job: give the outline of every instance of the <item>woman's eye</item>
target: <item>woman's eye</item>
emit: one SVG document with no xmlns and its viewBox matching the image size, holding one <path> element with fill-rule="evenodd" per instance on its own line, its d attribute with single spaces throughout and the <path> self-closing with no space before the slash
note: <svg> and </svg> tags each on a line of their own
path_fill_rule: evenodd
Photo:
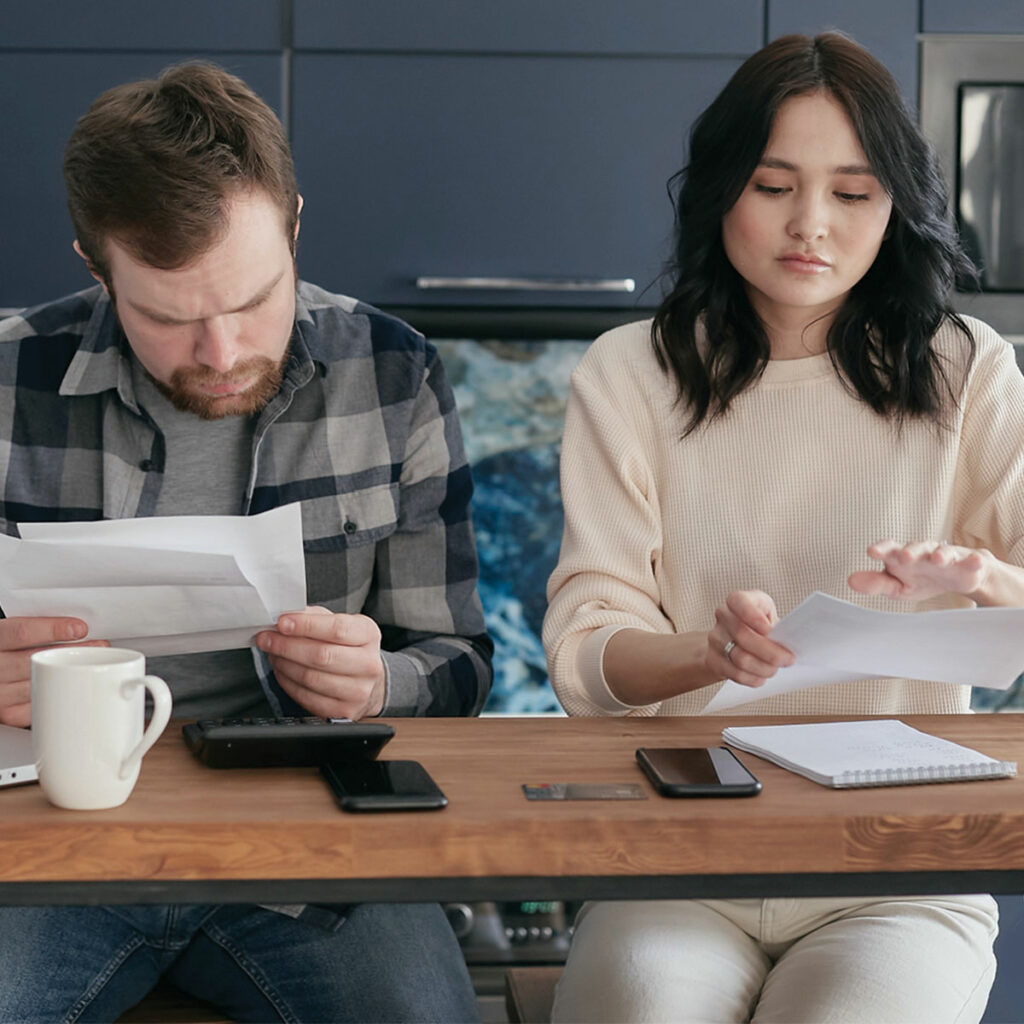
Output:
<svg viewBox="0 0 1024 1024">
<path fill-rule="evenodd" d="M 845 203 L 854 203 L 866 201 L 870 198 L 868 194 L 864 194 L 841 192 L 836 192 L 835 194 L 838 199 Z"/>
<path fill-rule="evenodd" d="M 771 186 L 760 184 L 755 184 L 755 189 L 757 192 L 769 195 L 780 195 L 789 190 L 786 187 L 778 186 Z"/>
</svg>

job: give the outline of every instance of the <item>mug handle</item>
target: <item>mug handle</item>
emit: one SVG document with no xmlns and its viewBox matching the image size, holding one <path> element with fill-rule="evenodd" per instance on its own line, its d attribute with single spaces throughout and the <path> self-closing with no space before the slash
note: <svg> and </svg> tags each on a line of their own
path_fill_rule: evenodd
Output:
<svg viewBox="0 0 1024 1024">
<path fill-rule="evenodd" d="M 139 767 L 142 757 L 152 746 L 160 736 L 169 722 L 172 704 L 171 694 L 166 682 L 157 676 L 147 675 L 140 678 L 126 681 L 122 686 L 122 691 L 126 696 L 139 685 L 143 685 L 150 692 L 153 702 L 153 712 L 150 722 L 137 746 L 126 758 L 119 769 L 119 779 L 125 779 Z"/>
</svg>

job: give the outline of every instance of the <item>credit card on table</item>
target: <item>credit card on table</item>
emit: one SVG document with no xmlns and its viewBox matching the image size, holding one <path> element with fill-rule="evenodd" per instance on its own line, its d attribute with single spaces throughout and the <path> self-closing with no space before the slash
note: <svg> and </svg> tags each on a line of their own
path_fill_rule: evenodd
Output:
<svg viewBox="0 0 1024 1024">
<path fill-rule="evenodd" d="M 558 783 L 521 784 L 527 800 L 556 801 L 554 800 L 628 800 L 647 799 L 646 794 L 640 785 L 635 783 Z"/>
</svg>

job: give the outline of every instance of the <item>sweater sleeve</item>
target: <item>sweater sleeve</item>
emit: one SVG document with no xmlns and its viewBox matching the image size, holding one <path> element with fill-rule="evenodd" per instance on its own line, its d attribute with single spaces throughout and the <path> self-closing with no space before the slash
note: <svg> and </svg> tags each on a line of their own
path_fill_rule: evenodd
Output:
<svg viewBox="0 0 1024 1024">
<path fill-rule="evenodd" d="M 985 325 L 974 320 L 975 335 L 979 343 L 963 406 L 963 421 L 957 471 L 954 539 L 965 546 L 988 548 L 998 559 L 1024 567 L 1024 379 L 1014 359 L 1012 347 Z"/>
<path fill-rule="evenodd" d="M 595 342 L 573 374 L 562 445 L 561 480 L 565 525 L 559 561 L 548 583 L 548 609 L 542 630 L 553 688 L 566 711 L 573 715 L 629 714 L 657 715 L 659 704 L 635 707 L 621 703 L 606 686 L 601 666 L 604 645 L 618 628 L 632 628 L 668 634 L 675 630 L 661 607 L 656 575 L 661 556 L 662 531 L 656 481 L 645 453 L 649 446 L 641 442 L 644 390 L 636 381 L 621 379 L 632 371 L 613 337 L 606 336 Z"/>
</svg>

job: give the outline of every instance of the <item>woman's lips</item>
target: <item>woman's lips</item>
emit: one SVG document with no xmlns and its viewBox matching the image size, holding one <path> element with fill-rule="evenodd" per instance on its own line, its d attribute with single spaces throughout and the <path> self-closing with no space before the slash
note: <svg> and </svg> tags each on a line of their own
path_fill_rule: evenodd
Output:
<svg viewBox="0 0 1024 1024">
<path fill-rule="evenodd" d="M 810 274 L 820 273 L 830 268 L 832 265 L 818 256 L 792 253 L 779 257 L 779 262 L 788 269 L 797 273 Z"/>
</svg>

